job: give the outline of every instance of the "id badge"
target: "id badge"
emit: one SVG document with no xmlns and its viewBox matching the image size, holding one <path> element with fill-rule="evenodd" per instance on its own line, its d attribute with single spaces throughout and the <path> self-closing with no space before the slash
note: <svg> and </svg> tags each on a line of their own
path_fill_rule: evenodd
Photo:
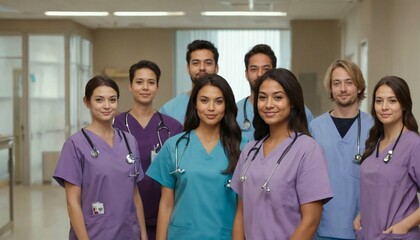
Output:
<svg viewBox="0 0 420 240">
<path fill-rule="evenodd" d="M 151 150 L 151 156 L 150 157 L 152 163 L 153 161 L 157 155 L 157 153 L 156 149 L 152 149 L 154 150 Z"/>
<path fill-rule="evenodd" d="M 100 215 L 105 214 L 104 204 L 100 202 L 96 202 L 92 203 L 92 211 L 93 215 Z"/>
</svg>

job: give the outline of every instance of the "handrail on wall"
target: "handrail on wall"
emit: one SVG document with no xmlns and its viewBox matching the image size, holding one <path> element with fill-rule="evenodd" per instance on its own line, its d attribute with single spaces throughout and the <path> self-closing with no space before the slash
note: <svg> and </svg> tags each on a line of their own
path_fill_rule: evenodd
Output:
<svg viewBox="0 0 420 240">
<path fill-rule="evenodd" d="M 13 230 L 13 191 L 14 181 L 13 160 L 13 147 L 14 143 L 13 140 L 14 138 L 10 136 L 0 136 L 0 150 L 7 149 L 9 149 L 8 156 L 8 160 L 9 182 L 9 201 L 10 205 L 9 212 L 9 221 L 5 224 L 2 226 L 0 226 L 0 236 L 5 232 L 9 230 Z M 1 162 L 4 159 L 0 159 Z"/>
</svg>

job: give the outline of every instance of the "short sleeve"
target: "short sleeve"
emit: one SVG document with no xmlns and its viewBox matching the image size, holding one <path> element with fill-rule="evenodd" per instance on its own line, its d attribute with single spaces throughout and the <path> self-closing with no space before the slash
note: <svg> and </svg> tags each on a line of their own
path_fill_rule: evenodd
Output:
<svg viewBox="0 0 420 240">
<path fill-rule="evenodd" d="M 175 168 L 175 166 L 172 166 L 171 141 L 166 141 L 163 145 L 162 149 L 158 153 L 154 160 L 153 160 L 146 173 L 150 177 L 161 184 L 163 186 L 173 189 L 175 188 L 176 179 L 174 175 L 170 174 Z"/>
<path fill-rule="evenodd" d="M 416 144 L 414 144 L 409 156 L 409 167 L 408 172 L 410 176 L 416 184 L 419 189 L 420 189 L 420 140 L 418 140 Z"/>
<path fill-rule="evenodd" d="M 296 186 L 299 201 L 301 205 L 307 203 L 320 200 L 324 200 L 324 204 L 325 203 L 332 198 L 332 193 L 328 176 L 327 167 L 324 154 L 321 148 L 318 144 L 315 143 L 307 149 L 301 160 L 297 175 Z"/>
<path fill-rule="evenodd" d="M 60 186 L 64 187 L 64 180 L 74 185 L 81 187 L 83 178 L 83 161 L 82 157 L 77 150 L 76 144 L 72 139 L 68 139 L 64 144 L 57 164 L 53 178 L 55 179 Z"/>
</svg>

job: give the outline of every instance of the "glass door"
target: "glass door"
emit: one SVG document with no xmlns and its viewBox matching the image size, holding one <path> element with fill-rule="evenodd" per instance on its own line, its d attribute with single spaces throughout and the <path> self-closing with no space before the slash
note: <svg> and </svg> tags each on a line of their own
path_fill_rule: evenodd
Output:
<svg viewBox="0 0 420 240">
<path fill-rule="evenodd" d="M 29 35 L 28 43 L 29 55 L 29 76 L 28 80 L 29 110 L 29 127 L 30 137 L 29 141 L 30 147 L 30 183 L 39 183 L 43 182 L 43 170 L 42 166 L 44 153 L 53 152 L 59 152 L 66 138 L 66 131 L 65 127 L 66 121 L 65 111 L 66 107 L 65 100 L 65 35 Z"/>
</svg>

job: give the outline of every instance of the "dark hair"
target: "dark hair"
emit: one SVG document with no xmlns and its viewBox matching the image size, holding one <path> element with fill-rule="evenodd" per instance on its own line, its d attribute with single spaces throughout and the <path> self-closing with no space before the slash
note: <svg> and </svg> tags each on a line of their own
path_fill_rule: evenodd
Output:
<svg viewBox="0 0 420 240">
<path fill-rule="evenodd" d="M 90 100 L 94 91 L 97 87 L 103 86 L 107 86 L 112 88 L 116 91 L 118 100 L 120 95 L 120 94 L 118 86 L 115 81 L 110 78 L 106 76 L 100 75 L 96 75 L 98 76 L 95 76 L 87 82 L 85 89 L 85 96 L 86 100 Z"/>
<path fill-rule="evenodd" d="M 224 174 L 229 174 L 233 173 L 240 155 L 241 131 L 239 126 L 236 121 L 237 112 L 237 108 L 233 92 L 227 81 L 222 77 L 216 74 L 210 74 L 198 79 L 192 91 L 187 108 L 184 127 L 184 131 L 190 131 L 195 129 L 199 126 L 200 120 L 198 116 L 196 108 L 198 93 L 204 87 L 210 85 L 219 88 L 223 94 L 225 105 L 225 113 L 220 125 L 220 132 L 221 142 L 225 152 L 229 160 L 229 164 L 226 170 L 223 171 Z"/>
<path fill-rule="evenodd" d="M 271 60 L 272 68 L 276 68 L 277 63 L 277 59 L 273 51 L 269 45 L 263 44 L 257 44 L 259 45 L 255 45 L 251 50 L 247 52 L 244 58 L 245 65 L 245 69 L 248 70 L 249 63 L 249 59 L 254 55 L 259 54 L 259 53 L 267 55 Z"/>
<path fill-rule="evenodd" d="M 302 89 L 297 79 L 294 74 L 290 71 L 286 69 L 280 68 L 275 68 L 277 69 L 272 69 L 263 74 L 256 82 L 254 90 L 256 94 L 254 96 L 254 114 L 253 125 L 255 129 L 254 136 L 255 140 L 260 140 L 264 137 L 269 134 L 269 126 L 264 121 L 259 114 L 258 109 L 258 103 L 259 91 L 261 86 L 263 82 L 270 79 L 275 81 L 279 83 L 283 88 L 286 94 L 289 99 L 291 108 L 289 117 L 288 118 L 288 129 L 291 131 L 296 131 L 310 136 L 308 128 L 308 124 L 305 111 L 304 101 Z"/>
<path fill-rule="evenodd" d="M 379 138 L 383 138 L 384 130 L 383 123 L 378 120 L 375 109 L 375 105 L 376 93 L 379 87 L 385 85 L 391 88 L 403 110 L 402 121 L 405 127 L 410 130 L 416 132 L 418 135 L 418 127 L 417 122 L 412 112 L 412 101 L 409 87 L 405 80 L 396 76 L 387 76 L 379 80 L 376 85 L 373 91 L 373 94 L 371 110 L 371 114 L 374 120 L 374 124 L 369 133 L 369 136 L 365 144 L 366 147 L 362 157 L 362 161 L 372 154 L 375 149 L 377 142 Z"/>
<path fill-rule="evenodd" d="M 156 74 L 157 85 L 159 85 L 159 80 L 161 75 L 161 71 L 158 65 L 155 63 L 151 61 L 146 60 L 142 60 L 132 65 L 129 70 L 129 79 L 131 84 L 134 80 L 135 72 L 140 69 L 145 68 L 149 69 L 154 72 L 155 76 Z"/>
<path fill-rule="evenodd" d="M 328 94 L 329 94 L 330 100 L 334 101 L 332 94 L 332 74 L 335 68 L 343 68 L 350 76 L 357 89 L 361 91 L 358 94 L 358 102 L 362 101 L 365 97 L 365 91 L 366 87 L 365 80 L 362 73 L 360 69 L 356 64 L 352 62 L 347 60 L 342 59 L 334 62 L 328 68 L 324 78 L 324 86 Z"/>
<path fill-rule="evenodd" d="M 192 42 L 187 46 L 186 60 L 188 65 L 190 63 L 192 51 L 193 52 L 197 50 L 201 50 L 205 49 L 211 51 L 213 54 L 214 59 L 216 66 L 218 63 L 219 55 L 218 50 L 211 42 L 204 40 L 196 40 Z"/>
</svg>

